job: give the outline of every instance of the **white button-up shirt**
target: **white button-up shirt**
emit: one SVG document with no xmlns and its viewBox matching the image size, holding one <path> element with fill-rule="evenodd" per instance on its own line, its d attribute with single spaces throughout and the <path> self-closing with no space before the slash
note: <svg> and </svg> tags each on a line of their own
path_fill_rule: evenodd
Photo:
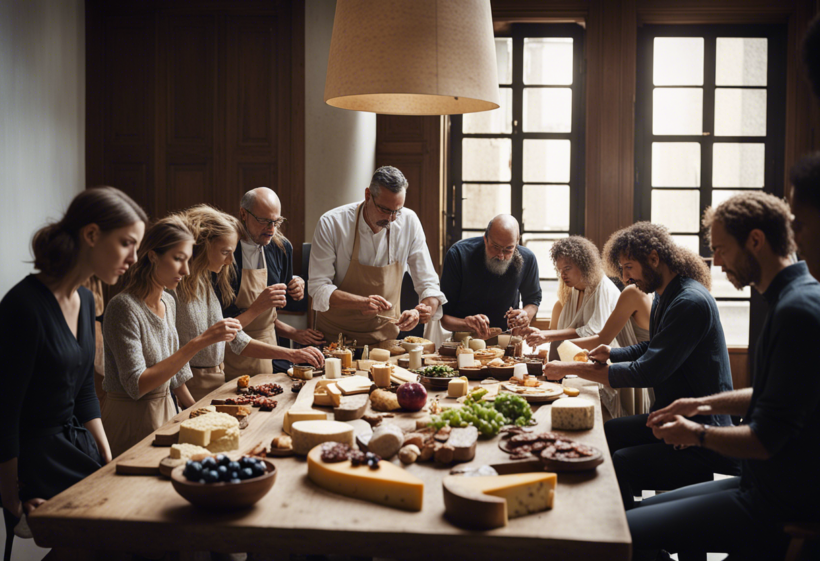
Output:
<svg viewBox="0 0 820 561">
<path fill-rule="evenodd" d="M 253 242 L 248 242 L 240 239 L 240 243 L 242 248 L 242 257 L 243 261 L 242 266 L 243 269 L 262 269 L 266 267 L 264 256 L 264 247 Z"/>
<path fill-rule="evenodd" d="M 448 301 L 439 286 L 439 278 L 434 268 L 426 243 L 426 238 L 416 212 L 404 207 L 400 216 L 390 225 L 389 256 L 388 249 L 387 229 L 383 228 L 375 235 L 362 216 L 359 221 L 358 229 L 360 238 L 359 261 L 362 265 L 383 267 L 396 262 L 405 262 L 405 271 L 409 271 L 420 301 L 429 297 L 436 297 L 441 303 L 432 319 L 439 319 L 443 312 L 442 305 Z M 358 206 L 362 203 L 357 202 L 330 210 L 320 218 L 313 237 L 310 257 L 308 291 L 313 300 L 313 310 L 324 312 L 330 309 L 330 297 L 344 279 L 351 261 L 354 242 L 354 227 Z"/>
</svg>

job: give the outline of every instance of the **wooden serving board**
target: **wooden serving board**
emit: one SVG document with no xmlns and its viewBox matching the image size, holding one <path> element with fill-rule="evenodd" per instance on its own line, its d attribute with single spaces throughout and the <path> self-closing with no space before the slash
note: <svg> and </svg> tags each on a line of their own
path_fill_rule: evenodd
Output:
<svg viewBox="0 0 820 561">
<path fill-rule="evenodd" d="M 270 444 L 270 440 L 275 436 L 282 433 L 282 419 L 284 412 L 289 409 L 296 400 L 297 395 L 290 390 L 294 381 L 284 374 L 260 374 L 252 378 L 251 383 L 255 385 L 274 382 L 281 385 L 285 392 L 276 396 L 277 406 L 272 412 L 256 411 L 247 418 L 248 424 L 247 428 L 241 431 L 239 455 L 247 453 L 260 443 Z M 162 445 L 153 445 L 155 439 L 153 433 L 115 459 L 116 473 L 122 475 L 160 475 L 159 465 L 161 461 L 168 457 L 169 451 L 168 447 L 177 441 Z M 228 398 L 236 395 L 236 381 L 230 381 L 195 404 L 194 409 L 210 404 L 211 400 Z M 180 423 L 189 418 L 190 408 L 178 414 L 158 430 L 169 439 L 171 434 L 178 434 Z M 309 392 L 312 401 L 312 388 Z"/>
<path fill-rule="evenodd" d="M 358 419 L 362 417 L 367 409 L 370 399 L 368 394 L 357 394 L 359 395 L 341 396 L 340 407 L 333 407 L 334 419 L 337 421 L 348 421 Z"/>
</svg>

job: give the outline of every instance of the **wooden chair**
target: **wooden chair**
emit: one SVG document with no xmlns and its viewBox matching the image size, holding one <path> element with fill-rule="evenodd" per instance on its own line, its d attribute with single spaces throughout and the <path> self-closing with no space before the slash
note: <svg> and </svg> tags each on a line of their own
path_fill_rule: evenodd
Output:
<svg viewBox="0 0 820 561">
<path fill-rule="evenodd" d="M 4 561 L 10 561 L 13 542 L 15 536 L 14 533 L 14 529 L 18 522 L 17 518 L 13 516 L 11 512 L 4 508 L 3 511 L 6 535 L 4 554 Z"/>
<path fill-rule="evenodd" d="M 808 542 L 816 542 L 820 536 L 820 523 L 790 523 L 785 525 L 784 531 L 791 537 L 790 544 L 787 551 L 785 561 L 795 561 L 813 559 L 817 557 L 807 557 L 808 552 L 804 549 Z M 820 554 L 820 547 L 817 543 L 813 543 L 810 547 L 814 550 L 814 555 Z"/>
</svg>

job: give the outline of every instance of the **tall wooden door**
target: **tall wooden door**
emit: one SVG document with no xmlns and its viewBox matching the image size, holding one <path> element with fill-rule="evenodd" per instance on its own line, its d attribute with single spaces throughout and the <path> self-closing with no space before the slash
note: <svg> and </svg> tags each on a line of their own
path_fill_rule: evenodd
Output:
<svg viewBox="0 0 820 561">
<path fill-rule="evenodd" d="M 207 203 L 231 213 L 238 213 L 240 196 L 249 189 L 265 185 L 275 190 L 282 200 L 282 214 L 289 219 L 285 233 L 294 245 L 294 262 L 298 269 L 304 232 L 304 6 L 302 2 L 217 1 L 208 3 L 147 1 L 117 2 L 87 1 L 87 181 L 89 186 L 104 184 L 121 188 L 141 204 L 153 219 L 198 203 Z"/>
</svg>

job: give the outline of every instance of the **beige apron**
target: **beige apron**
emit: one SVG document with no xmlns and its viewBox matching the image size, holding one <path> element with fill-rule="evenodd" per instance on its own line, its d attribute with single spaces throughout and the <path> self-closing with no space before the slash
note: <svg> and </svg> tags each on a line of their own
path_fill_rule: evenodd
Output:
<svg viewBox="0 0 820 561">
<path fill-rule="evenodd" d="M 261 359 L 248 357 L 235 354 L 228 345 L 226 345 L 224 366 L 225 380 L 229 381 L 244 375 L 254 375 L 262 373 L 273 373 L 272 359 Z M 267 286 L 267 267 L 260 269 L 243 269 L 239 290 L 235 302 L 236 306 L 242 310 L 248 309 Z M 261 342 L 276 346 L 277 342 L 275 327 L 278 312 L 272 307 L 258 316 L 243 329 L 248 336 Z"/>
<path fill-rule="evenodd" d="M 404 272 L 404 263 L 398 262 L 381 267 L 364 265 L 359 262 L 359 233 L 358 226 L 364 202 L 357 208 L 357 216 L 354 226 L 354 242 L 350 265 L 344 278 L 338 289 L 359 296 L 381 295 L 392 304 L 391 310 L 379 313 L 383 315 L 398 318 L 400 314 L 400 303 L 401 289 Z M 360 310 L 332 308 L 326 312 L 317 312 L 316 329 L 323 333 L 326 341 L 330 342 L 337 341 L 340 333 L 344 333 L 345 338 L 357 341 L 358 345 L 374 345 L 381 341 L 396 338 L 399 333 L 398 327 L 387 320 L 373 316 L 364 316 Z M 388 262 L 389 260 L 389 229 L 388 231 Z"/>
<path fill-rule="evenodd" d="M 118 392 L 108 392 L 105 401 L 102 405 L 102 420 L 114 459 L 166 423 L 177 413 L 170 392 L 170 382 L 166 382 L 154 390 L 135 400 L 126 394 Z"/>
<path fill-rule="evenodd" d="M 223 364 L 212 367 L 197 367 L 191 366 L 191 370 L 193 374 L 193 378 L 187 381 L 186 386 L 189 390 L 195 401 L 199 401 L 207 395 L 222 386 L 226 382 Z"/>
</svg>

